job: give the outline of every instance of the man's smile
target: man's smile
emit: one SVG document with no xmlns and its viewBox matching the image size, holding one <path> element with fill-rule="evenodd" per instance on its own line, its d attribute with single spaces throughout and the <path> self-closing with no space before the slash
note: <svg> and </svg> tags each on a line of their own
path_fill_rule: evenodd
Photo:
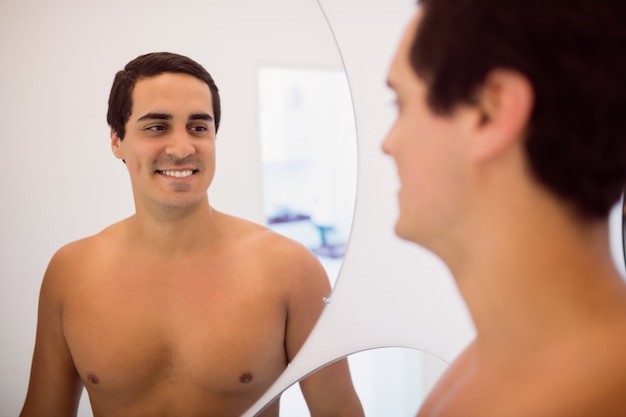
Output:
<svg viewBox="0 0 626 417">
<path fill-rule="evenodd" d="M 157 170 L 156 172 L 165 176 L 177 178 L 185 178 L 189 177 L 198 171 L 189 169 L 187 170 Z"/>
</svg>

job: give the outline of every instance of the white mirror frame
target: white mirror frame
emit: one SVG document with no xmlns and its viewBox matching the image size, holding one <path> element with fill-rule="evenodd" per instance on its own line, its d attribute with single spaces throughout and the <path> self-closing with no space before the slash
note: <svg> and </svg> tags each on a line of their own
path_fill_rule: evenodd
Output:
<svg viewBox="0 0 626 417">
<path fill-rule="evenodd" d="M 358 166 L 357 199 L 352 231 L 344 261 L 330 302 L 304 346 L 289 367 L 269 390 L 243 417 L 252 417 L 269 401 L 295 382 L 327 363 L 359 351 L 383 347 L 404 347 L 418 349 L 450 362 L 473 337 L 474 329 L 464 304 L 445 265 L 430 253 L 395 236 L 394 227 L 397 211 L 396 199 L 397 183 L 396 172 L 391 160 L 381 152 L 380 145 L 395 116 L 395 109 L 392 105 L 393 96 L 386 86 L 387 70 L 405 27 L 416 10 L 415 0 L 381 0 L 364 2 L 357 0 L 318 0 L 328 19 L 343 58 L 352 93 L 355 110 L 358 142 Z"/>
</svg>

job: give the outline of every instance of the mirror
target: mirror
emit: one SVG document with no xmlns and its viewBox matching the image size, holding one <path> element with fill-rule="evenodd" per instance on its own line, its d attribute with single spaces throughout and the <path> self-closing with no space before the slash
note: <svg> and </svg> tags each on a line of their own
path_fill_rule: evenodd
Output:
<svg viewBox="0 0 626 417">
<path fill-rule="evenodd" d="M 331 70 L 300 68 L 264 67 L 259 70 L 260 132 L 263 175 L 264 212 L 270 228 L 307 246 L 316 254 L 324 267 L 332 284 L 336 281 L 345 251 L 350 231 L 356 190 L 356 133 L 351 99 L 345 72 L 339 69 Z"/>
<path fill-rule="evenodd" d="M 132 193 L 126 169 L 111 153 L 105 116 L 108 94 L 115 72 L 131 59 L 148 51 L 166 50 L 186 54 L 204 65 L 214 77 L 221 91 L 223 116 L 217 144 L 217 174 L 209 193 L 212 203 L 219 210 L 265 224 L 261 146 L 259 139 L 259 101 L 258 70 L 263 67 L 283 67 L 334 71 L 342 68 L 341 58 L 324 16 L 315 0 L 182 0 L 174 3 L 156 0 L 82 2 L 77 0 L 68 0 L 58 3 L 41 0 L 27 0 L 18 2 L 3 2 L 0 8 L 0 40 L 4 75 L 0 79 L 0 113 L 2 118 L 5 174 L 0 180 L 3 202 L 0 219 L 2 230 L 2 261 L 0 265 L 0 327 L 5 339 L 2 362 L 5 370 L 0 378 L 0 401 L 6 414 L 17 415 L 25 397 L 34 340 L 39 286 L 48 261 L 56 249 L 69 242 L 92 234 L 133 213 Z M 83 400 L 80 416 L 90 415 Z"/>
<path fill-rule="evenodd" d="M 348 361 L 355 389 L 360 400 L 366 417 L 411 417 L 415 416 L 425 397 L 448 366 L 443 360 L 414 349 L 395 347 L 389 347 L 358 352 L 348 356 Z M 309 416 L 310 414 L 298 385 L 291 385 L 280 397 L 280 416 Z"/>
</svg>

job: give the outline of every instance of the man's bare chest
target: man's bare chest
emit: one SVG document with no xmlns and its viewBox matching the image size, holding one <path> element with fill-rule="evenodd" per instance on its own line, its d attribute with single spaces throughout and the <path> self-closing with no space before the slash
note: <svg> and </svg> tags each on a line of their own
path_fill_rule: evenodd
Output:
<svg viewBox="0 0 626 417">
<path fill-rule="evenodd" d="M 258 277 L 259 286 L 250 285 L 254 277 L 203 274 L 193 269 L 170 270 L 144 267 L 140 269 L 123 272 L 110 270 L 91 279 L 81 280 L 66 300 L 63 311 L 63 323 L 66 339 L 79 374 L 89 388 L 122 392 L 146 390 L 163 383 L 192 387 L 205 392 L 237 392 L 274 379 L 286 365 L 284 341 L 286 315 L 284 302 L 276 292 L 262 285 L 264 277 Z"/>
</svg>

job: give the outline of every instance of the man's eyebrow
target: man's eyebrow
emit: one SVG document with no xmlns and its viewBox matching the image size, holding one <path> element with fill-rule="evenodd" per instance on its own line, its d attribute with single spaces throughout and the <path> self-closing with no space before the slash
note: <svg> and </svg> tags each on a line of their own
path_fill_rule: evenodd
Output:
<svg viewBox="0 0 626 417">
<path fill-rule="evenodd" d="M 209 114 L 205 113 L 194 113 L 189 116 L 189 120 L 200 120 L 213 121 L 213 117 Z"/>
<path fill-rule="evenodd" d="M 137 121 L 154 120 L 172 120 L 173 118 L 172 114 L 153 112 L 151 112 L 144 115 L 137 119 Z M 213 117 L 207 113 L 194 113 L 189 115 L 189 120 L 199 120 L 214 121 Z"/>
<path fill-rule="evenodd" d="M 154 119 L 159 120 L 169 120 L 173 119 L 171 114 L 161 113 L 152 112 L 146 114 L 138 119 L 137 121 L 154 120 Z"/>
</svg>

